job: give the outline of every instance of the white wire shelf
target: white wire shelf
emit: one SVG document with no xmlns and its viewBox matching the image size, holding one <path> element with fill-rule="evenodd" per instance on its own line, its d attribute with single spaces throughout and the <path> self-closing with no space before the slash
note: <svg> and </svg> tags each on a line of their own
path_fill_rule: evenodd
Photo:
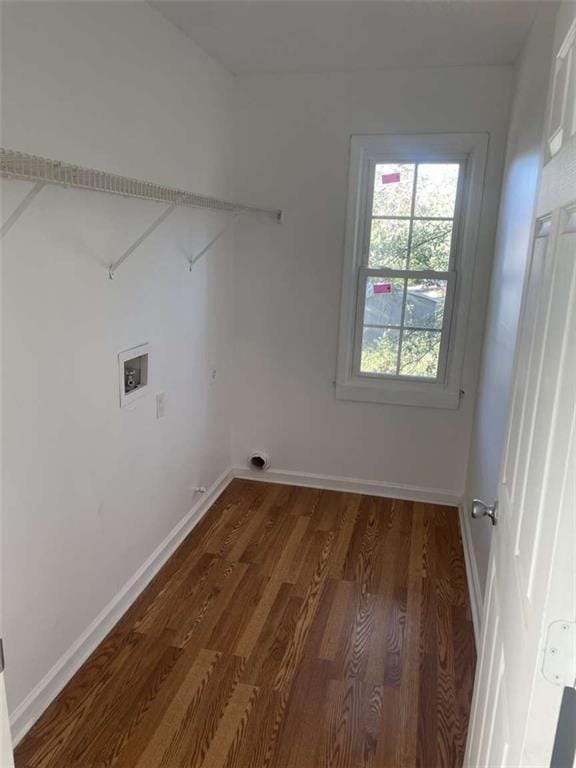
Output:
<svg viewBox="0 0 576 768">
<path fill-rule="evenodd" d="M 97 170 L 0 147 L 0 177 L 51 184 L 155 201 L 172 205 L 221 211 L 242 215 L 249 214 L 266 217 L 279 222 L 282 214 L 280 210 L 240 204 L 161 185 L 153 182 L 145 181 Z"/>
<path fill-rule="evenodd" d="M 50 184 L 154 201 L 168 205 L 139 238 L 120 256 L 109 265 L 108 274 L 111 280 L 117 269 L 177 207 L 186 207 L 224 212 L 235 215 L 210 240 L 198 254 L 188 257 L 189 269 L 218 241 L 238 218 L 244 215 L 253 215 L 268 218 L 278 223 L 283 219 L 281 210 L 240 204 L 161 185 L 92 169 L 0 147 L 0 177 L 34 182 L 34 186 L 0 228 L 0 237 L 4 236 L 15 224 L 45 185 Z"/>
</svg>

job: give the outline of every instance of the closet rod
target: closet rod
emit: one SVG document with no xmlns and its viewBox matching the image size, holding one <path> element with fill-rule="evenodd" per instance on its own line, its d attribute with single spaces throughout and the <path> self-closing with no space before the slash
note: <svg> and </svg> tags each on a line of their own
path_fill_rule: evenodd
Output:
<svg viewBox="0 0 576 768">
<path fill-rule="evenodd" d="M 180 206 L 222 211 L 238 214 L 251 214 L 266 217 L 280 223 L 282 214 L 280 210 L 240 204 L 160 185 L 153 182 L 139 180 L 37 156 L 5 148 L 0 148 L 0 177 L 46 183 L 155 201 Z"/>
</svg>

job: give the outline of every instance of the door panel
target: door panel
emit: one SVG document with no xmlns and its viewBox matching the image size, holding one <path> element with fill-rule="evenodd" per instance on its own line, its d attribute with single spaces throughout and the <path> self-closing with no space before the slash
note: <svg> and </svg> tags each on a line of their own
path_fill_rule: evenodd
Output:
<svg viewBox="0 0 576 768">
<path fill-rule="evenodd" d="M 532 454 L 530 458 L 524 505 L 525 512 L 519 532 L 519 560 L 523 572 L 526 598 L 530 601 L 533 595 L 535 581 L 538 576 L 538 563 L 546 512 L 544 505 L 557 505 L 558 469 L 562 475 L 565 467 L 554 460 L 557 455 L 566 455 L 570 423 L 573 401 L 567 389 L 572 382 L 574 369 L 574 357 L 567 359 L 567 349 L 574 336 L 574 324 L 572 320 L 575 299 L 574 290 L 576 234 L 559 236 L 556 258 L 556 278 L 550 299 L 551 313 L 548 335 L 545 345 L 544 364 L 542 374 L 542 401 L 547 406 L 538 408 Z"/>
<path fill-rule="evenodd" d="M 555 279 L 548 300 L 550 309 L 547 333 L 543 343 L 543 364 L 540 373 L 539 400 L 534 406 L 535 423 L 530 455 L 519 459 L 527 466 L 526 488 L 522 502 L 523 515 L 519 518 L 517 556 L 521 577 L 523 596 L 530 603 L 537 572 L 543 525 L 546 516 L 543 504 L 552 504 L 550 494 L 554 492 L 554 460 L 566 443 L 565 428 L 562 419 L 569 416 L 570 398 L 564 396 L 557 383 L 564 380 L 567 373 L 566 356 L 568 337 L 572 329 L 571 317 L 574 304 L 574 281 L 575 269 L 574 248 L 576 235 L 559 236 L 555 256 Z M 528 377 L 534 376 L 536 372 L 528 371 Z"/>
<path fill-rule="evenodd" d="M 528 341 L 527 345 L 521 349 L 517 367 L 519 374 L 517 378 L 517 386 L 514 390 L 511 411 L 511 428 L 508 435 L 509 441 L 506 452 L 507 461 L 503 470 L 503 482 L 510 488 L 510 494 L 514 495 L 517 484 L 516 469 L 518 465 L 518 453 L 520 442 L 520 433 L 518 426 L 526 418 L 528 394 L 528 388 L 525 373 L 530 365 L 530 358 L 535 348 L 535 335 L 537 326 L 536 319 L 537 311 L 525 316 L 526 333 Z M 547 218 L 537 223 L 535 241 L 528 277 L 526 297 L 526 304 L 537 308 L 543 282 L 545 253 L 547 248 L 551 224 L 551 219 Z"/>
<path fill-rule="evenodd" d="M 524 344 L 520 344 L 518 367 L 516 381 L 522 381 L 521 387 L 525 388 L 523 400 L 518 403 L 519 409 L 513 412 L 509 432 L 509 451 L 506 455 L 504 483 L 508 477 L 510 481 L 510 499 L 512 503 L 522 496 L 525 487 L 526 469 L 519 458 L 530 450 L 533 431 L 534 405 L 538 395 L 539 377 L 532 379 L 527 376 L 528 371 L 541 366 L 542 341 L 546 328 L 548 306 L 546 300 L 547 290 L 551 280 L 552 261 L 545 258 L 549 243 L 548 233 L 545 237 L 537 237 L 534 244 L 532 260 L 529 269 L 529 290 L 527 294 L 523 311 L 523 331 L 526 337 Z M 532 269 L 540 268 L 532 277 Z M 529 327 L 533 318 L 533 329 Z"/>
</svg>

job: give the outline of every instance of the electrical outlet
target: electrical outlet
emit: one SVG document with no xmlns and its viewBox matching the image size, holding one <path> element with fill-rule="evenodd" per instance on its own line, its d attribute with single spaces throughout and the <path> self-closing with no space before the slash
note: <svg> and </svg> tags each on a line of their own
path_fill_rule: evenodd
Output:
<svg viewBox="0 0 576 768">
<path fill-rule="evenodd" d="M 210 383 L 213 384 L 216 382 L 217 376 L 217 367 L 213 366 L 210 371 Z"/>
<path fill-rule="evenodd" d="M 156 394 L 156 418 L 159 419 L 164 417 L 165 413 L 165 393 L 161 392 Z"/>
</svg>

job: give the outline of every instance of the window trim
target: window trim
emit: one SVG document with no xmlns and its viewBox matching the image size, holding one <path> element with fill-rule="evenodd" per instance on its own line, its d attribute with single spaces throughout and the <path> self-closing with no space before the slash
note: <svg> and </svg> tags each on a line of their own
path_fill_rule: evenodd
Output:
<svg viewBox="0 0 576 768">
<path fill-rule="evenodd" d="M 336 396 L 340 399 L 455 409 L 459 407 L 463 364 L 477 243 L 488 140 L 487 133 L 420 134 L 352 136 L 351 143 L 345 246 L 342 286 L 336 390 Z M 386 269 L 369 269 L 363 262 L 369 243 L 374 162 L 459 162 L 463 165 L 454 218 L 455 224 L 450 266 L 447 273 L 450 277 L 445 308 L 450 294 L 451 315 L 445 311 L 442 331 L 445 348 L 441 351 L 442 374 L 436 380 L 362 373 L 355 366 L 359 353 L 358 336 L 362 323 L 364 299 L 360 290 L 362 278 L 368 273 L 383 274 L 397 271 Z"/>
</svg>

